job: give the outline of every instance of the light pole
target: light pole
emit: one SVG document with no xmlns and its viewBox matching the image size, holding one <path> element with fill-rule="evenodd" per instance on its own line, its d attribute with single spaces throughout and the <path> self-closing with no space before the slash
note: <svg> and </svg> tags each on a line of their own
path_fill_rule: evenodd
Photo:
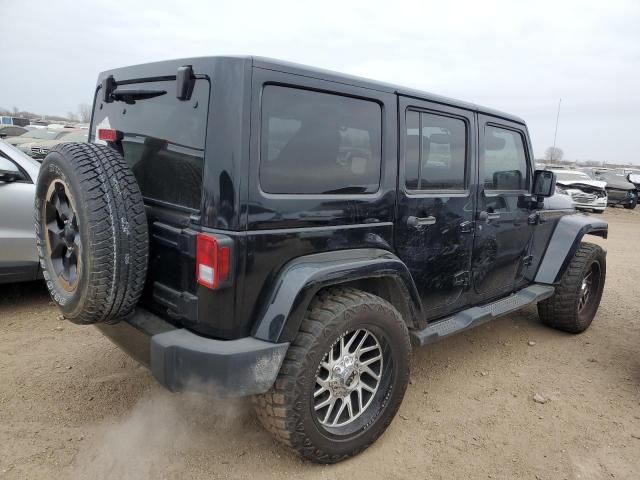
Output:
<svg viewBox="0 0 640 480">
<path fill-rule="evenodd" d="M 555 156 L 556 152 L 556 143 L 558 127 L 560 110 L 561 102 L 561 97 L 559 100 L 557 114 L 555 129 L 554 136 L 552 155 L 552 157 Z"/>
</svg>

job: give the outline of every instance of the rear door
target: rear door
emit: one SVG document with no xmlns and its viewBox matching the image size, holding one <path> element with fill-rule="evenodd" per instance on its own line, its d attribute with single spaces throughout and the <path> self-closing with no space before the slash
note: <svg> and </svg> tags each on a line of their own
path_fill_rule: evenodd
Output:
<svg viewBox="0 0 640 480">
<path fill-rule="evenodd" d="M 473 112 L 400 96 L 399 104 L 400 122 L 400 177 L 398 189 L 398 211 L 395 228 L 395 240 L 396 252 L 409 268 L 421 296 L 424 309 L 428 318 L 438 317 L 460 308 L 466 304 L 464 292 L 468 284 L 473 240 L 474 186 L 476 131 Z"/>
<path fill-rule="evenodd" d="M 176 97 L 176 80 L 160 76 L 157 80 L 140 82 L 117 78 L 119 92 L 153 92 L 138 98 L 118 100 L 118 96 L 110 102 L 102 101 L 100 89 L 96 97 L 90 138 L 101 144 L 98 133 L 101 129 L 116 130 L 120 140 L 111 144 L 120 150 L 134 174 L 144 199 L 149 226 L 150 249 L 147 282 L 141 303 L 168 319 L 179 320 L 186 325 L 197 322 L 197 288 L 194 260 L 190 245 L 194 243 L 195 233 L 189 228 L 199 221 L 201 211 L 205 147 L 209 102 L 210 84 L 207 79 L 195 79 L 190 99 L 182 100 Z"/>
<path fill-rule="evenodd" d="M 523 281 L 528 260 L 532 236 L 532 227 L 527 221 L 532 212 L 525 201 L 525 195 L 530 192 L 532 177 L 532 157 L 527 147 L 526 134 L 523 125 L 501 119 L 479 114 L 479 177 L 477 199 L 476 230 L 473 252 L 473 282 L 476 301 L 502 295 L 517 288 Z"/>
</svg>

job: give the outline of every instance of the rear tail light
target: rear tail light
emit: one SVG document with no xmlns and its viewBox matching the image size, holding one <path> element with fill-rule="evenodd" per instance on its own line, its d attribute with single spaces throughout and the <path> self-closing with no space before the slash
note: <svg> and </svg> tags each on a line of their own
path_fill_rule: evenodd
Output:
<svg viewBox="0 0 640 480">
<path fill-rule="evenodd" d="M 210 289 L 217 289 L 226 285 L 230 282 L 231 266 L 231 250 L 230 239 L 224 239 L 208 234 L 201 233 L 197 235 L 196 256 L 196 275 L 198 283 Z"/>
</svg>

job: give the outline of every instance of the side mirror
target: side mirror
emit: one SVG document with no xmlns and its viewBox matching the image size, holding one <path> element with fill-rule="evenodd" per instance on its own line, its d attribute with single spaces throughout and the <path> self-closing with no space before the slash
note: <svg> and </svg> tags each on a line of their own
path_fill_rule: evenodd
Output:
<svg viewBox="0 0 640 480">
<path fill-rule="evenodd" d="M 555 173 L 547 170 L 536 170 L 534 174 L 533 188 L 532 195 L 543 198 L 552 196 L 555 192 L 556 186 L 556 177 Z"/>
<path fill-rule="evenodd" d="M 0 182 L 11 183 L 23 179 L 22 175 L 18 172 L 17 171 L 5 170 L 0 170 Z"/>
</svg>

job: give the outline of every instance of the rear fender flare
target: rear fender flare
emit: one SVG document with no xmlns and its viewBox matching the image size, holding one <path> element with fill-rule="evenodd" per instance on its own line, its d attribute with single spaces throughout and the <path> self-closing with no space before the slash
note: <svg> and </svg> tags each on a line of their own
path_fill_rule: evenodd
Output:
<svg viewBox="0 0 640 480">
<path fill-rule="evenodd" d="M 375 280 L 391 282 L 395 290 L 401 292 L 399 301 L 407 303 L 402 305 L 393 305 L 404 314 L 406 322 L 420 322 L 423 316 L 421 302 L 413 280 L 405 264 L 393 253 L 379 249 L 353 249 L 320 253 L 297 258 L 287 263 L 273 282 L 252 334 L 256 338 L 273 342 L 283 342 L 292 341 L 295 337 L 305 314 L 314 296 L 323 288 L 361 280 Z"/>
<path fill-rule="evenodd" d="M 535 277 L 535 282 L 538 283 L 554 285 L 559 283 L 561 278 L 579 247 L 584 236 L 588 234 L 608 238 L 608 225 L 605 221 L 581 214 L 573 214 L 562 217 L 555 228 Z"/>
</svg>

